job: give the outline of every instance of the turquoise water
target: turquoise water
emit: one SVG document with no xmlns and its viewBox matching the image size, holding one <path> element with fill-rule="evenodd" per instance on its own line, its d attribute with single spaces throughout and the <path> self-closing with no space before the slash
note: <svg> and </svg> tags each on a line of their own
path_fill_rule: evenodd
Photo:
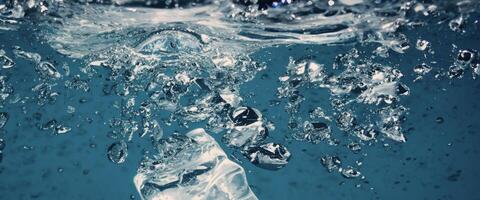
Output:
<svg viewBox="0 0 480 200">
<path fill-rule="evenodd" d="M 365 2 L 351 6 L 338 0 L 334 7 L 324 7 L 331 10 L 346 6 L 330 20 L 317 17 L 319 11 L 310 11 L 300 19 L 281 21 L 287 14 L 270 9 L 269 16 L 241 20 L 205 14 L 190 15 L 203 4 L 182 10 L 136 7 L 137 11 L 123 10 L 125 6 L 112 7 L 103 5 L 68 2 L 56 8 L 52 2 L 46 16 L 32 10 L 20 18 L 3 11 L 0 26 L 0 54 L 12 60 L 12 68 L 5 59 L 0 72 L 1 112 L 6 113 L 6 122 L 0 133 L 0 161 L 0 199 L 150 199 L 147 194 L 137 192 L 134 177 L 142 172 L 142 166 L 154 166 L 147 161 L 167 148 L 159 142 L 176 134 L 182 135 L 197 128 L 203 128 L 218 143 L 229 159 L 244 169 L 248 185 L 258 199 L 480 199 L 476 183 L 480 176 L 477 166 L 480 110 L 479 106 L 478 55 L 466 63 L 458 56 L 464 49 L 476 54 L 480 42 L 477 10 L 478 3 L 464 4 L 454 1 L 447 3 L 424 1 L 421 5 L 438 5 L 437 10 L 424 14 L 413 5 L 404 13 L 398 8 L 407 1 L 396 1 L 373 4 Z M 285 146 L 292 155 L 274 171 L 249 160 L 246 150 L 272 142 Z M 255 108 L 262 115 L 253 124 L 245 127 L 234 120 L 235 111 L 244 107 Z M 330 172 L 321 162 L 328 156 L 336 156 L 342 163 Z M 373 139 L 365 139 L 355 131 L 371 126 L 376 134 Z M 304 127 L 306 121 L 324 123 L 329 129 L 310 129 Z M 116 154 L 109 152 L 113 144 L 121 141 L 129 147 Z M 258 137 L 239 145 L 231 141 L 252 133 Z M 413 68 L 425 62 L 432 69 L 424 74 L 415 72 Z M 339 120 L 345 111 L 356 118 L 350 125 Z M 197 174 L 184 187 L 196 187 L 203 177 Z M 207 4 L 207 13 L 225 13 L 225 5 L 215 5 L 221 9 L 213 9 Z M 390 17 L 400 25 L 393 30 L 384 29 Z M 177 190 L 176 183 L 154 191 L 158 193 Z M 452 23 L 460 16 L 466 19 L 459 31 Z M 426 50 L 415 46 L 420 38 L 430 43 Z M 320 108 L 326 116 L 311 116 L 314 108 Z M 324 68 L 314 78 L 311 70 L 317 65 Z M 146 131 L 143 127 L 146 121 L 159 124 Z M 268 136 L 257 135 L 256 128 L 268 129 Z M 349 167 L 362 174 L 348 178 Z M 202 110 L 198 112 L 183 110 L 193 105 Z M 450 66 L 458 67 L 465 72 L 461 75 Z M 302 22 L 315 30 L 305 31 Z M 398 91 L 399 85 L 406 88 L 407 92 Z M 55 69 L 44 68 L 49 62 Z M 393 83 L 394 93 L 388 90 Z M 213 97 L 204 103 L 199 100 Z M 386 48 L 388 56 L 380 49 Z"/>
</svg>

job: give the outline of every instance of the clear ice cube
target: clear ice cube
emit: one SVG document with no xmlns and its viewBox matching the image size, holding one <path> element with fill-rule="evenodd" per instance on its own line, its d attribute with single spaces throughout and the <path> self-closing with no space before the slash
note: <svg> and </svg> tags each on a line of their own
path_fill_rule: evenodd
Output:
<svg viewBox="0 0 480 200">
<path fill-rule="evenodd" d="M 155 199 L 180 199 L 203 200 L 209 199 L 232 200 L 256 200 L 257 198 L 250 188 L 247 182 L 245 172 L 242 167 L 230 160 L 215 140 L 202 129 L 196 129 L 184 135 L 176 134 L 159 142 L 160 144 L 157 146 L 158 154 L 150 158 L 146 158 L 142 163 L 134 179 L 135 185 L 142 199 L 154 200 Z"/>
</svg>

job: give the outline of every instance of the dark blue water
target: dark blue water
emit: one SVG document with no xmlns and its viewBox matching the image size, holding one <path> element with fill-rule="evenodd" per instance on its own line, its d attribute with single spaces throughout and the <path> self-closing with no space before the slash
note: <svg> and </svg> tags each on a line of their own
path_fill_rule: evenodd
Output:
<svg viewBox="0 0 480 200">
<path fill-rule="evenodd" d="M 438 199 L 480 199 L 477 181 L 480 177 L 478 165 L 480 134 L 480 82 L 471 78 L 469 70 L 462 79 L 434 78 L 434 73 L 427 74 L 422 80 L 414 82 L 413 66 L 423 63 L 431 63 L 433 70 L 446 70 L 456 59 L 458 50 L 452 50 L 454 44 L 459 49 L 479 49 L 480 42 L 478 21 L 479 15 L 475 14 L 471 19 L 466 33 L 461 34 L 453 32 L 444 24 L 401 30 L 412 42 L 421 37 L 431 42 L 435 54 L 425 54 L 412 47 L 403 54 L 391 52 L 388 58 L 374 58 L 375 62 L 398 67 L 404 74 L 402 80 L 410 89 L 411 95 L 402 97 L 401 102 L 408 110 L 408 116 L 402 126 L 405 131 L 407 142 L 401 143 L 386 139 L 363 146 L 361 152 L 355 153 L 345 147 L 354 137 L 334 127 L 331 135 L 341 142 L 335 147 L 324 143 L 314 144 L 292 139 L 288 127 L 288 115 L 284 108 L 287 100 L 276 98 L 276 91 L 280 84 L 278 77 L 284 75 L 290 57 L 297 59 L 308 57 L 331 68 L 338 54 L 345 53 L 354 48 L 358 49 L 362 58 L 369 58 L 377 45 L 356 43 L 337 45 L 281 45 L 259 49 L 251 55 L 254 60 L 264 64 L 267 68 L 257 74 L 255 78 L 241 86 L 241 96 L 246 100 L 242 103 L 259 109 L 276 127 L 266 140 L 282 143 L 291 151 L 292 157 L 288 165 L 277 172 L 255 167 L 237 151 L 219 142 L 222 147 L 230 156 L 234 156 L 245 170 L 249 184 L 259 199 Z M 93 78 L 79 72 L 84 60 L 73 59 L 58 53 L 48 45 L 39 41 L 29 28 L 24 27 L 16 31 L 0 31 L 0 49 L 5 50 L 7 56 L 14 58 L 13 49 L 18 45 L 22 50 L 40 53 L 42 57 L 58 66 L 69 65 L 70 75 L 51 87 L 60 94 L 55 99 L 39 105 L 33 87 L 41 82 L 31 62 L 21 59 L 15 59 L 15 67 L 11 69 L 0 69 L 0 75 L 7 77 L 7 84 L 11 86 L 14 92 L 0 109 L 10 116 L 0 135 L 6 142 L 0 167 L 0 199 L 139 199 L 132 180 L 135 175 L 144 150 L 150 148 L 147 140 L 136 135 L 129 145 L 127 162 L 119 165 L 111 162 L 106 157 L 107 147 L 116 140 L 108 137 L 110 119 L 123 115 L 113 105 L 120 105 L 124 99 L 102 93 L 109 72 L 100 70 Z M 326 155 L 338 155 L 346 165 L 356 166 L 366 179 L 346 179 L 339 173 L 330 173 L 321 165 L 320 158 Z M 327 89 L 305 87 L 300 90 L 307 100 L 301 104 L 301 109 L 306 111 L 319 106 L 326 108 L 330 107 L 329 93 Z M 73 80 L 74 74 L 80 74 L 80 79 L 87 80 L 89 87 L 88 91 L 68 89 L 64 86 L 64 80 Z M 41 126 L 54 119 L 72 130 L 66 134 L 55 135 L 51 130 L 41 130 Z M 176 132 L 184 133 L 195 128 L 205 127 L 205 123 L 191 123 L 188 128 L 176 125 L 162 127 L 166 135 Z M 167 119 L 169 112 L 156 114 L 159 119 Z M 211 133 L 220 142 L 223 133 Z M 67 106 L 75 107 L 75 113 L 67 113 Z M 279 100 L 279 104 L 272 105 L 271 100 Z M 356 160 L 363 164 L 357 167 Z M 20 99 L 14 102 L 17 95 Z"/>
</svg>

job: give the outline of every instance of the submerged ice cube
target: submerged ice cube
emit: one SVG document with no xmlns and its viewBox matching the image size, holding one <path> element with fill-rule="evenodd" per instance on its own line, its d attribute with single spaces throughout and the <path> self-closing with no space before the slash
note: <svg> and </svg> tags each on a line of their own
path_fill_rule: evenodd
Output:
<svg viewBox="0 0 480 200">
<path fill-rule="evenodd" d="M 52 78 L 57 79 L 61 77 L 61 75 L 58 71 L 54 65 L 48 62 L 40 62 L 37 66 L 37 70 L 42 77 L 48 77 Z"/>
<path fill-rule="evenodd" d="M 352 167 L 350 166 L 346 167 L 348 168 L 342 169 L 341 170 L 342 175 L 346 178 L 350 178 L 350 179 L 359 177 L 361 174 L 361 173 Z"/>
<path fill-rule="evenodd" d="M 6 124 L 8 120 L 9 116 L 8 113 L 4 112 L 0 112 L 0 128 L 3 128 Z"/>
<path fill-rule="evenodd" d="M 303 132 L 301 132 L 297 133 L 297 137 L 300 139 L 305 140 L 312 143 L 317 144 L 325 140 L 329 140 L 331 136 L 331 130 L 329 126 L 325 123 L 321 122 L 315 122 L 305 121 L 303 125 Z"/>
<path fill-rule="evenodd" d="M 229 131 L 225 134 L 223 138 L 226 143 L 230 146 L 239 147 L 241 147 L 247 144 L 251 145 L 252 144 L 256 144 L 265 139 L 268 134 L 268 129 L 264 126 L 263 125 L 262 121 L 259 121 L 254 123 L 247 126 L 238 126 L 234 127 L 231 131 Z"/>
<path fill-rule="evenodd" d="M 114 163 L 119 164 L 125 162 L 128 155 L 128 150 L 127 152 L 128 147 L 126 142 L 122 141 L 121 141 L 111 144 L 108 148 L 107 153 L 108 159 Z"/>
<path fill-rule="evenodd" d="M 320 161 L 321 161 L 321 163 L 327 170 L 327 171 L 331 173 L 332 172 L 335 170 L 340 168 L 341 162 L 340 158 L 337 156 L 333 156 L 325 155 L 327 156 L 323 156 Z"/>
<path fill-rule="evenodd" d="M 229 146 L 238 147 L 257 144 L 264 140 L 268 134 L 268 128 L 266 128 L 260 111 L 254 108 L 248 107 L 238 107 L 230 114 L 230 118 L 233 123 L 233 127 L 224 134 L 223 139 Z"/>
<path fill-rule="evenodd" d="M 255 146 L 247 148 L 243 153 L 250 161 L 257 166 L 265 169 L 276 170 L 283 168 L 288 162 L 291 156 L 291 154 L 286 147 L 280 144 L 274 143 L 268 143 L 259 146 Z"/>
<path fill-rule="evenodd" d="M 12 59 L 11 59 L 5 55 L 2 55 L 0 51 L 0 66 L 5 69 L 7 69 L 13 67 L 15 64 Z"/>
<path fill-rule="evenodd" d="M 258 110 L 248 107 L 239 107 L 233 111 L 230 117 L 237 127 L 238 126 L 243 126 L 251 124 L 260 120 L 261 116 L 261 114 Z"/>
<path fill-rule="evenodd" d="M 5 147 L 6 146 L 5 141 L 4 139 L 0 138 L 0 151 L 2 151 Z"/>
<path fill-rule="evenodd" d="M 157 146 L 158 154 L 143 161 L 134 180 L 135 185 L 142 199 L 186 199 L 205 200 L 209 199 L 232 200 L 256 200 L 257 198 L 248 185 L 243 168 L 230 160 L 215 140 L 202 129 L 196 129 L 184 135 L 175 134 L 171 137 L 161 140 Z"/>
</svg>

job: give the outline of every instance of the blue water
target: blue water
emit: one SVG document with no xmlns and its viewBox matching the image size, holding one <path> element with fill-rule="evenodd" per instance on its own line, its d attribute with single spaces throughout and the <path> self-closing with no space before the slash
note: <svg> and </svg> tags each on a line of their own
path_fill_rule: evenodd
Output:
<svg viewBox="0 0 480 200">
<path fill-rule="evenodd" d="M 352 48 L 358 49 L 362 58 L 369 58 L 378 45 L 370 43 L 351 43 L 331 45 L 311 44 L 281 44 L 256 50 L 250 56 L 256 61 L 265 65 L 266 69 L 257 73 L 254 79 L 240 86 L 240 95 L 244 100 L 243 104 L 259 109 L 276 127 L 266 140 L 283 143 L 293 155 L 286 167 L 274 172 L 254 166 L 236 150 L 222 143 L 222 133 L 211 133 L 228 155 L 245 169 L 249 185 L 258 198 L 267 200 L 308 199 L 458 199 L 472 200 L 480 199 L 478 162 L 480 135 L 480 82 L 471 78 L 469 69 L 461 79 L 434 78 L 434 73 L 427 74 L 422 80 L 414 82 L 413 66 L 423 63 L 431 63 L 433 70 L 447 70 L 457 57 L 457 51 L 452 50 L 454 44 L 459 49 L 479 49 L 480 42 L 478 22 L 480 15 L 476 12 L 470 16 L 467 32 L 462 34 L 451 31 L 447 24 L 433 24 L 423 27 L 400 29 L 414 45 L 403 54 L 391 52 L 388 58 L 375 57 L 374 62 L 397 67 L 404 75 L 402 80 L 410 89 L 410 94 L 399 101 L 409 109 L 406 121 L 402 124 L 407 140 L 404 144 L 385 139 L 363 146 L 361 152 L 355 153 L 344 146 L 357 139 L 332 125 L 332 135 L 341 142 L 335 147 L 325 143 L 313 144 L 292 139 L 287 125 L 289 116 L 285 110 L 286 100 L 276 98 L 276 92 L 280 84 L 278 77 L 284 75 L 290 57 L 297 59 L 307 57 L 328 67 L 332 66 L 337 55 L 348 52 Z M 148 140 L 139 138 L 135 133 L 133 140 L 129 142 L 128 157 L 126 163 L 116 164 L 108 160 L 106 154 L 108 146 L 116 140 L 108 137 L 110 130 L 108 121 L 123 114 L 112 106 L 125 100 L 120 97 L 103 93 L 104 85 L 108 83 L 108 69 L 99 70 L 92 78 L 81 73 L 80 68 L 86 63 L 81 59 L 75 59 L 59 53 L 48 44 L 40 40 L 30 26 L 22 26 L 18 30 L 0 31 L 0 46 L 9 58 L 15 58 L 13 51 L 15 45 L 26 51 L 36 52 L 59 68 L 65 64 L 69 66 L 70 74 L 52 88 L 59 93 L 55 100 L 39 106 L 32 88 L 41 81 L 31 62 L 21 59 L 14 59 L 15 67 L 11 69 L 0 69 L 0 75 L 8 77 L 7 82 L 15 91 L 0 109 L 10 116 L 0 135 L 6 142 L 0 167 L 0 199 L 140 199 L 132 181 L 145 150 L 151 148 Z M 362 163 L 358 168 L 366 179 L 346 179 L 339 173 L 330 173 L 321 165 L 320 158 L 326 155 L 338 155 L 342 160 L 342 164 L 356 166 L 356 160 Z M 303 114 L 316 107 L 330 108 L 329 93 L 328 89 L 303 87 L 301 91 L 307 100 L 300 105 Z M 203 122 L 197 122 L 184 127 L 174 123 L 170 126 L 161 126 L 166 136 L 174 132 L 185 133 L 195 128 L 202 128 L 207 125 Z M 89 91 L 84 91 L 64 88 L 64 80 L 71 80 L 76 73 L 89 84 Z M 41 126 L 53 119 L 72 129 L 66 134 L 55 135 L 51 130 L 41 130 Z M 431 42 L 435 54 L 426 54 L 413 48 L 417 38 L 424 38 Z M 169 111 L 157 113 L 158 119 L 168 119 Z M 75 113 L 66 113 L 67 105 L 75 108 Z M 271 100 L 280 100 L 279 105 L 272 105 Z M 17 102 L 11 102 L 17 95 L 21 100 Z M 440 116 L 444 121 L 438 122 Z"/>
</svg>

